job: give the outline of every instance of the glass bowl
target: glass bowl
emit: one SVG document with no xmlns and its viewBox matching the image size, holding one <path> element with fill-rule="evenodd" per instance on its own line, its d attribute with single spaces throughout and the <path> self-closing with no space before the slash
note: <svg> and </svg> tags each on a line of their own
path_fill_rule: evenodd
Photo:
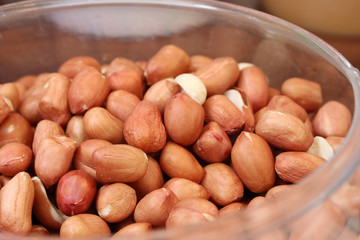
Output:
<svg viewBox="0 0 360 240">
<path fill-rule="evenodd" d="M 359 72 L 338 52 L 321 39 L 305 30 L 278 18 L 252 9 L 216 1 L 201 0 L 197 1 L 133 0 L 65 0 L 39 1 L 35 0 L 0 6 L 0 82 L 14 81 L 23 75 L 57 71 L 59 65 L 71 57 L 81 55 L 91 56 L 103 63 L 108 63 L 114 58 L 120 56 L 135 60 L 147 60 L 162 46 L 170 43 L 179 46 L 191 55 L 200 54 L 212 57 L 229 56 L 233 57 L 239 62 L 251 62 L 263 69 L 269 79 L 270 86 L 279 88 L 284 80 L 290 77 L 302 77 L 321 83 L 324 101 L 334 99 L 346 105 L 352 111 L 353 117 L 351 129 L 334 158 L 309 177 L 289 190 L 286 194 L 267 203 L 208 223 L 171 230 L 158 230 L 135 238 L 158 239 L 258 239 L 287 239 L 290 233 L 291 226 L 304 216 L 331 199 L 334 193 L 356 175 L 355 171 L 360 159 L 360 121 L 359 117 L 360 89 Z M 360 230 L 356 217 L 344 219 L 344 228 L 327 234 L 325 239 L 336 239 L 343 236 L 357 236 Z M 303 226 L 303 239 L 308 239 L 306 233 L 318 220 L 314 217 Z M 317 231 L 324 232 L 332 226 L 330 221 Z M 321 234 L 316 239 L 323 239 Z"/>
</svg>

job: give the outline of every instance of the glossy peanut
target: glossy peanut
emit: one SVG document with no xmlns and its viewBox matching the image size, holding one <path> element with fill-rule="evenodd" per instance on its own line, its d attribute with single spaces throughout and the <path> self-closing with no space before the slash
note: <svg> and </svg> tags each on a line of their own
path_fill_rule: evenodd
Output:
<svg viewBox="0 0 360 240">
<path fill-rule="evenodd" d="M 240 71 L 238 79 L 235 86 L 246 92 L 252 105 L 255 112 L 266 105 L 268 101 L 269 89 L 269 85 L 265 74 L 259 67 L 255 66 L 251 66 L 245 68 Z"/>
<path fill-rule="evenodd" d="M 258 193 L 264 192 L 271 188 L 275 184 L 276 174 L 274 168 L 274 158 L 270 147 L 268 143 L 261 137 L 256 134 L 247 132 L 242 132 L 236 140 L 232 149 L 231 156 L 231 162 L 236 172 L 239 176 L 242 182 L 249 190 L 253 192 Z"/>
<path fill-rule="evenodd" d="M 210 163 L 221 162 L 225 161 L 229 157 L 231 152 L 232 146 L 230 139 L 223 128 L 217 123 L 212 121 L 205 125 L 201 134 L 197 140 L 193 145 L 193 150 L 196 154 L 198 156 L 203 160 Z"/>
<path fill-rule="evenodd" d="M 140 101 L 140 99 L 135 95 L 131 93 L 124 90 L 118 90 L 111 92 L 108 96 L 106 102 L 106 109 L 113 115 L 120 120 L 124 122 Z"/>
<path fill-rule="evenodd" d="M 110 228 L 106 222 L 98 216 L 93 214 L 84 213 L 68 217 L 61 226 L 60 231 L 60 238 L 74 238 L 105 237 L 109 237 L 111 233 Z"/>
<path fill-rule="evenodd" d="M 200 136 L 203 124 L 204 124 L 205 112 L 202 106 L 186 94 L 182 93 L 178 93 L 171 98 L 168 102 L 165 107 L 164 114 L 164 122 L 167 132 L 172 140 L 177 143 L 183 146 L 188 146 L 195 142 L 198 137 Z"/>
<path fill-rule="evenodd" d="M 303 78 L 289 78 L 282 83 L 281 90 L 282 94 L 286 95 L 292 99 L 301 106 L 308 112 L 312 112 L 316 110 L 321 106 L 322 102 L 322 90 L 320 84 Z"/>
<path fill-rule="evenodd" d="M 275 147 L 283 150 L 296 151 L 306 151 L 311 145 L 313 141 L 313 136 L 309 128 L 306 127 L 303 121 L 296 117 L 292 115 L 280 112 L 279 111 L 267 110 L 262 115 L 257 123 L 255 128 L 255 132 L 264 139 L 271 145 Z"/>
<path fill-rule="evenodd" d="M 205 84 L 195 75 L 191 73 L 185 73 L 178 75 L 174 80 L 180 87 L 181 85 L 181 92 L 182 92 L 189 96 L 198 103 L 202 105 L 203 105 L 206 99 L 207 95 L 207 90 Z"/>
<path fill-rule="evenodd" d="M 161 188 L 151 192 L 139 201 L 134 211 L 134 218 L 136 222 L 146 222 L 150 224 L 155 227 L 160 227 L 165 226 L 165 223 L 172 209 L 176 204 L 178 200 L 175 194 L 170 190 L 165 188 Z"/>
<path fill-rule="evenodd" d="M 317 169 L 317 168 L 327 161 L 323 158 L 313 154 L 305 152 L 294 152 L 288 151 L 290 152 L 283 152 L 276 156 L 275 169 L 279 177 L 285 181 L 292 183 L 298 182 L 310 174 Z"/>
<path fill-rule="evenodd" d="M 210 195 L 208 191 L 201 185 L 190 180 L 183 178 L 172 178 L 166 182 L 163 187 L 168 189 L 172 191 L 177 197 L 180 201 L 186 198 L 200 198 L 209 199 Z"/>
<path fill-rule="evenodd" d="M 59 208 L 65 215 L 70 216 L 86 212 L 92 203 L 95 197 L 97 189 L 95 180 L 88 174 L 82 170 L 71 170 L 62 176 L 59 181 L 56 190 L 56 203 Z"/>
<path fill-rule="evenodd" d="M 43 139 L 40 143 L 38 147 L 34 162 L 34 166 L 36 174 L 41 180 L 47 188 L 57 183 L 63 174 L 64 175 L 70 168 L 73 156 L 77 143 L 70 138 L 63 136 L 51 136 Z"/>
<path fill-rule="evenodd" d="M 185 148 L 171 141 L 168 141 L 162 151 L 160 157 L 160 164 L 161 168 L 165 174 L 172 178 L 178 177 L 179 178 L 185 178 L 198 183 L 201 181 L 204 175 L 204 169 L 193 155 Z"/>
<path fill-rule="evenodd" d="M 0 229 L 4 232 L 8 232 L 23 235 L 25 235 L 31 231 L 32 225 L 32 208 L 34 200 L 34 186 L 32 182 L 29 174 L 25 172 L 20 172 L 13 177 L 0 191 Z"/>
<path fill-rule="evenodd" d="M 173 207 L 166 222 L 166 228 L 172 228 L 202 223 L 210 221 L 215 221 L 218 216 L 219 216 L 219 212 L 216 206 L 211 202 L 205 199 L 201 198 L 188 198 L 180 201 Z"/>
<path fill-rule="evenodd" d="M 48 81 L 44 85 L 44 93 L 40 99 L 39 104 L 39 113 L 43 119 L 48 119 L 52 120 L 62 126 L 66 125 L 71 117 L 68 101 L 68 93 L 70 85 L 70 80 L 66 77 L 60 74 L 56 73 L 48 74 Z"/>
<path fill-rule="evenodd" d="M 236 201 L 242 199 L 244 192 L 244 187 L 239 177 L 233 169 L 229 166 L 223 163 L 213 163 L 204 167 L 205 173 L 203 180 L 202 178 L 201 184 L 207 191 L 210 195 L 211 200 L 217 205 L 224 206 Z"/>
<path fill-rule="evenodd" d="M 58 70 L 58 72 L 66 76 L 71 79 L 73 78 L 85 68 L 90 67 L 92 67 L 98 71 L 100 70 L 100 65 L 98 61 L 94 58 L 87 56 L 77 56 L 67 60 L 61 64 Z"/>
<path fill-rule="evenodd" d="M 108 141 L 115 144 L 124 143 L 124 137 L 123 133 L 124 129 L 124 123 L 118 119 L 105 109 L 106 108 L 99 107 L 93 107 L 85 113 L 83 120 L 84 128 L 86 135 L 93 139 L 100 139 Z"/>
<path fill-rule="evenodd" d="M 188 54 L 182 49 L 174 45 L 165 45 L 156 52 L 149 60 L 146 66 L 145 73 L 147 84 L 151 86 L 155 83 L 163 79 L 171 77 L 175 77 L 182 73 L 188 72 L 190 64 L 190 58 Z"/>
<path fill-rule="evenodd" d="M 9 143 L 0 148 L 0 173 L 7 176 L 13 176 L 20 172 L 25 171 L 27 170 L 32 162 L 32 156 L 33 152 L 32 152 L 31 148 L 24 144 L 20 143 Z"/>
<path fill-rule="evenodd" d="M 133 182 L 138 180 L 144 176 L 146 172 L 148 163 L 148 158 L 146 154 L 141 150 L 132 146 L 123 144 L 114 144 L 116 145 L 104 146 L 99 148 L 95 150 L 92 156 L 92 160 L 95 167 L 96 172 L 96 176 L 98 180 L 105 183 L 122 182 Z"/>
<path fill-rule="evenodd" d="M 68 93 L 68 101 L 71 113 L 74 114 L 80 114 L 84 113 L 89 109 L 101 106 L 105 102 L 106 98 L 109 93 L 110 89 L 110 85 L 107 79 L 99 72 L 93 68 L 85 68 L 75 76 L 70 85 Z"/>
<path fill-rule="evenodd" d="M 136 193 L 134 189 L 127 185 L 122 183 L 115 183 L 109 184 L 103 186 L 98 190 L 96 198 L 96 208 L 98 213 L 101 218 L 110 223 L 114 223 L 119 222 L 125 219 L 130 216 L 133 212 L 135 208 L 137 201 Z"/>
<path fill-rule="evenodd" d="M 347 107 L 343 104 L 339 102 L 335 101 L 329 101 L 320 107 L 313 119 L 312 124 L 313 122 L 314 134 L 316 135 L 324 137 L 332 136 L 345 137 L 350 127 L 352 119 L 351 113 Z"/>
<path fill-rule="evenodd" d="M 225 131 L 228 134 L 235 134 L 239 132 L 243 128 L 245 121 L 245 117 L 244 113 L 237 108 L 226 96 L 222 95 L 216 95 L 209 97 L 206 101 L 203 106 L 205 110 L 205 122 L 209 122 L 214 121 L 218 123 Z"/>
<path fill-rule="evenodd" d="M 16 112 L 11 112 L 7 117 L 1 124 L 0 127 L 0 147 L 12 142 L 15 142 L 22 143 L 30 147 L 31 147 L 33 139 L 33 135 L 34 133 L 32 128 L 30 124 L 23 116 Z"/>
<path fill-rule="evenodd" d="M 127 143 L 132 146 L 142 149 L 145 153 L 154 152 L 161 150 L 164 146 L 166 142 L 167 138 L 165 127 L 163 123 L 161 114 L 155 104 L 147 100 L 143 100 L 137 104 L 135 108 L 125 121 L 124 126 L 124 137 Z"/>
<path fill-rule="evenodd" d="M 205 65 L 197 70 L 194 74 L 203 81 L 206 87 L 207 91 L 207 95 L 210 96 L 217 94 L 221 94 L 234 85 L 239 75 L 239 70 L 236 62 L 234 58 L 230 57 L 222 57 L 214 59 L 211 63 Z"/>
<path fill-rule="evenodd" d="M 145 87 L 144 74 L 142 69 L 134 62 L 128 59 L 124 58 L 115 58 L 110 64 L 106 70 L 105 74 L 109 82 L 112 91 L 119 90 L 124 90 L 136 95 L 140 100 L 143 96 Z"/>
</svg>

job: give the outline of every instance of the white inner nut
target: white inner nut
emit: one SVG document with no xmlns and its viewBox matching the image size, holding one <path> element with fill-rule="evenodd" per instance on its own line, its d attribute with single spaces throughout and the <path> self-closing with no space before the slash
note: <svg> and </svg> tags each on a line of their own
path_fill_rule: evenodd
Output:
<svg viewBox="0 0 360 240">
<path fill-rule="evenodd" d="M 188 73 L 184 73 L 177 76 L 174 80 L 175 82 L 181 86 L 182 90 L 182 92 L 188 95 L 194 100 L 200 104 L 203 105 L 206 99 L 207 95 L 207 91 L 205 85 L 198 77 L 193 74 Z"/>
</svg>

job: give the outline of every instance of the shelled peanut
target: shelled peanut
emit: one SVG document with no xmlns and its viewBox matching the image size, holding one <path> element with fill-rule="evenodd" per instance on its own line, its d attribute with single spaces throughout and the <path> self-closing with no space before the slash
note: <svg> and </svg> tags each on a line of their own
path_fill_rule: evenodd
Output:
<svg viewBox="0 0 360 240">
<path fill-rule="evenodd" d="M 175 45 L 166 45 L 147 61 L 136 62 L 123 58 L 117 58 L 107 65 L 102 66 L 95 58 L 84 56 L 71 58 L 61 65 L 57 73 L 42 73 L 37 76 L 26 76 L 12 83 L 0 85 L 0 172 L 2 176 L 0 198 L 0 230 L 4 233 L 8 232 L 23 235 L 36 234 L 32 227 L 39 225 L 49 232 L 65 237 L 82 237 L 98 235 L 120 235 L 147 231 L 164 227 L 169 228 L 215 220 L 220 216 L 245 209 L 253 196 L 275 197 L 282 190 L 300 181 L 330 159 L 347 133 L 352 119 L 349 109 L 338 101 L 323 102 L 321 86 L 315 82 L 300 78 L 286 79 L 279 90 L 271 88 L 265 73 L 254 64 L 238 63 L 231 57 L 211 58 L 199 55 L 191 56 Z"/>
</svg>

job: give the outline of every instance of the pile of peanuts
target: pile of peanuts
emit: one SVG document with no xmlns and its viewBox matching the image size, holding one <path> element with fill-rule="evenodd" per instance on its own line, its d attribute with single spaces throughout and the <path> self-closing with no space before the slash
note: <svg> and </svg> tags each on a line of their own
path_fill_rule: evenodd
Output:
<svg viewBox="0 0 360 240">
<path fill-rule="evenodd" d="M 172 228 L 215 220 L 220 216 L 240 211 L 268 198 L 272 198 L 310 174 L 319 166 L 330 160 L 347 133 L 352 120 L 351 112 L 345 105 L 336 101 L 323 102 L 321 86 L 316 82 L 296 77 L 285 79 L 279 91 L 271 87 L 266 74 L 258 67 L 250 63 L 239 63 L 232 57 L 211 58 L 200 55 L 189 56 L 183 49 L 173 45 L 165 45 L 146 61 L 133 61 L 120 57 L 107 64 L 101 65 L 96 59 L 86 56 L 73 57 L 62 64 L 56 73 L 42 73 L 36 76 L 25 76 L 11 83 L 5 83 L 0 86 L 0 184 L 0 234 L 15 234 L 31 236 L 58 234 L 63 237 L 109 236 L 114 237 L 126 234 L 136 234 L 160 228 Z"/>
</svg>

